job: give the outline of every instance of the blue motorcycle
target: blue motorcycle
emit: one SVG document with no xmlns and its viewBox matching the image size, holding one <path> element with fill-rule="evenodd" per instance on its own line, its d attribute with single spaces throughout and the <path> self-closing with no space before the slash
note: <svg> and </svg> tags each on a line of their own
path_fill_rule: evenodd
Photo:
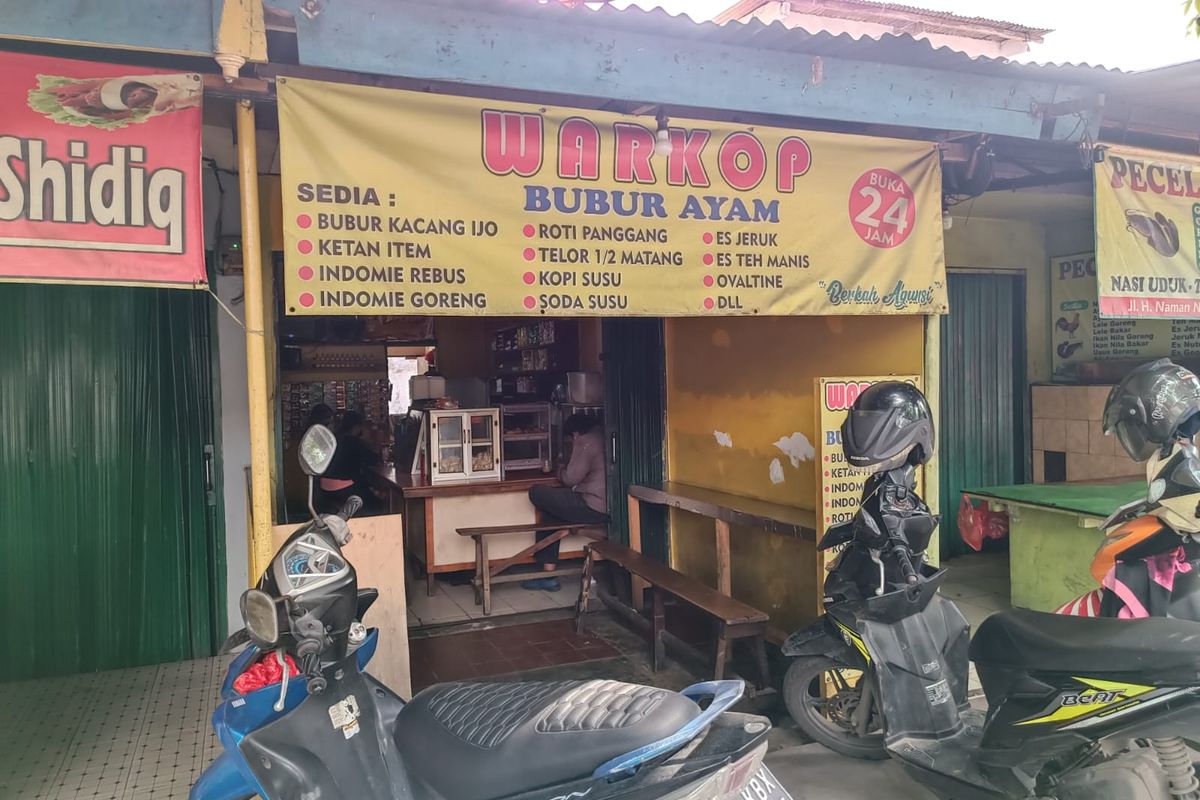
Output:
<svg viewBox="0 0 1200 800">
<path fill-rule="evenodd" d="M 190 800 L 219 800 L 323 798 L 447 800 L 732 800 L 753 787 L 752 797 L 787 798 L 761 763 L 771 725 L 766 718 L 729 711 L 745 690 L 741 680 L 701 683 L 679 692 L 607 680 L 497 683 L 465 682 L 430 686 L 407 703 L 364 671 L 377 647 L 378 633 L 361 622 L 379 592 L 358 588 L 355 570 L 340 549 L 350 538 L 348 520 L 362 505 L 355 497 L 337 515 L 318 515 L 312 507 L 312 481 L 327 468 L 337 445 L 332 432 L 316 425 L 302 439 L 299 459 L 309 478 L 311 522 L 296 531 L 278 551 L 257 586 L 243 594 L 240 605 L 245 627 L 226 642 L 226 653 L 246 645 L 230 666 L 212 722 L 224 751 L 191 788 Z M 236 679 L 266 656 L 280 665 L 283 681 L 241 694 L 234 688 Z"/>
</svg>

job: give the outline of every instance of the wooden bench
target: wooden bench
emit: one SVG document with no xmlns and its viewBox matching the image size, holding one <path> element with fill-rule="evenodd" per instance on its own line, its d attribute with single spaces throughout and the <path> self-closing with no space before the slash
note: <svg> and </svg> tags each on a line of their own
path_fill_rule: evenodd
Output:
<svg viewBox="0 0 1200 800">
<path fill-rule="evenodd" d="M 457 533 L 461 536 L 473 538 L 475 543 L 475 574 L 472 581 L 475 592 L 475 605 L 482 605 L 485 616 L 491 615 L 491 585 L 541 578 L 547 575 L 529 573 L 508 575 L 500 574 L 511 567 L 524 562 L 538 552 L 573 533 L 598 538 L 604 536 L 604 529 L 596 524 L 549 524 L 527 523 L 511 525 L 458 528 Z M 535 533 L 543 531 L 555 531 L 551 535 L 502 560 L 492 563 L 488 555 L 488 540 L 490 536 L 521 533 Z M 581 568 L 555 570 L 552 577 L 575 577 L 582 574 Z"/>
<path fill-rule="evenodd" d="M 606 540 L 589 543 L 586 548 L 587 554 L 582 570 L 581 589 L 577 606 L 576 629 L 581 633 L 588 604 L 594 561 L 599 558 L 609 561 L 647 582 L 651 588 L 653 608 L 649 625 L 639 613 L 597 587 L 598 596 L 623 617 L 648 631 L 652 650 L 653 670 L 658 671 L 665 656 L 665 640 L 671 639 L 673 645 L 689 651 L 693 648 L 665 631 L 664 595 L 669 595 L 698 609 L 714 619 L 716 634 L 714 680 L 723 678 L 732 640 L 752 638 L 752 647 L 759 673 L 759 688 L 765 688 L 770 681 L 764 639 L 769 618 L 767 614 L 687 576 L 624 545 Z"/>
</svg>

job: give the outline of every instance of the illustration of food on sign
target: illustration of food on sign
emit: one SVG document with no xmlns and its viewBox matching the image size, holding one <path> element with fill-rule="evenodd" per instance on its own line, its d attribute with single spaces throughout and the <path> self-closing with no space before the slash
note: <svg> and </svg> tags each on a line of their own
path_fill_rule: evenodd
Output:
<svg viewBox="0 0 1200 800">
<path fill-rule="evenodd" d="M 1057 351 L 1059 356 L 1064 359 L 1068 359 L 1078 350 L 1083 346 L 1083 342 L 1075 342 L 1063 341 L 1057 347 Z"/>
<path fill-rule="evenodd" d="M 111 130 L 142 122 L 156 116 L 201 105 L 202 85 L 197 74 L 171 74 L 105 78 L 70 78 L 58 76 L 38 75 L 38 88 L 29 90 L 28 107 L 57 123 L 75 126 L 89 126 Z"/>
<path fill-rule="evenodd" d="M 1155 212 L 1152 216 L 1136 209 L 1129 209 L 1125 212 L 1128 229 L 1145 238 L 1147 243 L 1157 252 L 1165 257 L 1172 257 L 1179 251 L 1179 238 L 1178 229 L 1175 223 L 1160 212 Z"/>
<path fill-rule="evenodd" d="M 1070 322 L 1064 317 L 1060 317 L 1056 322 L 1056 326 L 1057 328 L 1066 332 L 1070 335 L 1073 335 L 1075 331 L 1079 326 L 1080 322 L 1080 313 L 1076 311 L 1073 318 Z"/>
</svg>

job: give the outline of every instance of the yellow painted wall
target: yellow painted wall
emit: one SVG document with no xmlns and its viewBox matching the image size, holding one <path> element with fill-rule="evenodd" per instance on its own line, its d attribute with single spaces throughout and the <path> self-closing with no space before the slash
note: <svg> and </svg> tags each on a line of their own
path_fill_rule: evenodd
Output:
<svg viewBox="0 0 1200 800">
<path fill-rule="evenodd" d="M 876 317 L 689 318 L 666 320 L 668 473 L 671 480 L 812 510 L 816 497 L 816 472 L 811 460 L 794 467 L 774 443 L 799 431 L 811 441 L 816 437 L 814 383 L 817 377 L 924 373 L 923 316 L 880 316 Z M 771 627 L 788 632 L 816 614 L 816 557 L 814 544 L 736 527 L 731 538 L 733 595 L 771 614 Z M 715 547 L 711 520 L 676 511 L 671 518 L 672 563 L 675 568 L 715 586 Z M 785 480 L 775 485 L 769 475 L 771 460 L 780 458 Z M 715 432 L 729 435 L 730 446 L 721 445 Z"/>
</svg>

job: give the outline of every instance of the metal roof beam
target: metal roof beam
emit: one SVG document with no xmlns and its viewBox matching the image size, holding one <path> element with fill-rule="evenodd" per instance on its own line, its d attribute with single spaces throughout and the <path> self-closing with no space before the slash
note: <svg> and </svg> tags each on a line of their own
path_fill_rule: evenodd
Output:
<svg viewBox="0 0 1200 800">
<path fill-rule="evenodd" d="M 590 15 L 523 15 L 434 4 L 413 0 L 394 0 L 384 14 L 375 0 L 332 0 L 314 20 L 297 15 L 300 61 L 306 65 L 427 80 L 674 105 L 919 128 L 989 133 L 1031 139 L 1047 138 L 1036 109 L 1091 96 L 1084 88 L 959 71 L 895 65 L 717 42 L 663 31 L 615 30 L 586 24 Z M 1080 138 L 1091 126 L 1069 125 L 1065 119 L 1051 122 L 1052 138 Z"/>
</svg>

